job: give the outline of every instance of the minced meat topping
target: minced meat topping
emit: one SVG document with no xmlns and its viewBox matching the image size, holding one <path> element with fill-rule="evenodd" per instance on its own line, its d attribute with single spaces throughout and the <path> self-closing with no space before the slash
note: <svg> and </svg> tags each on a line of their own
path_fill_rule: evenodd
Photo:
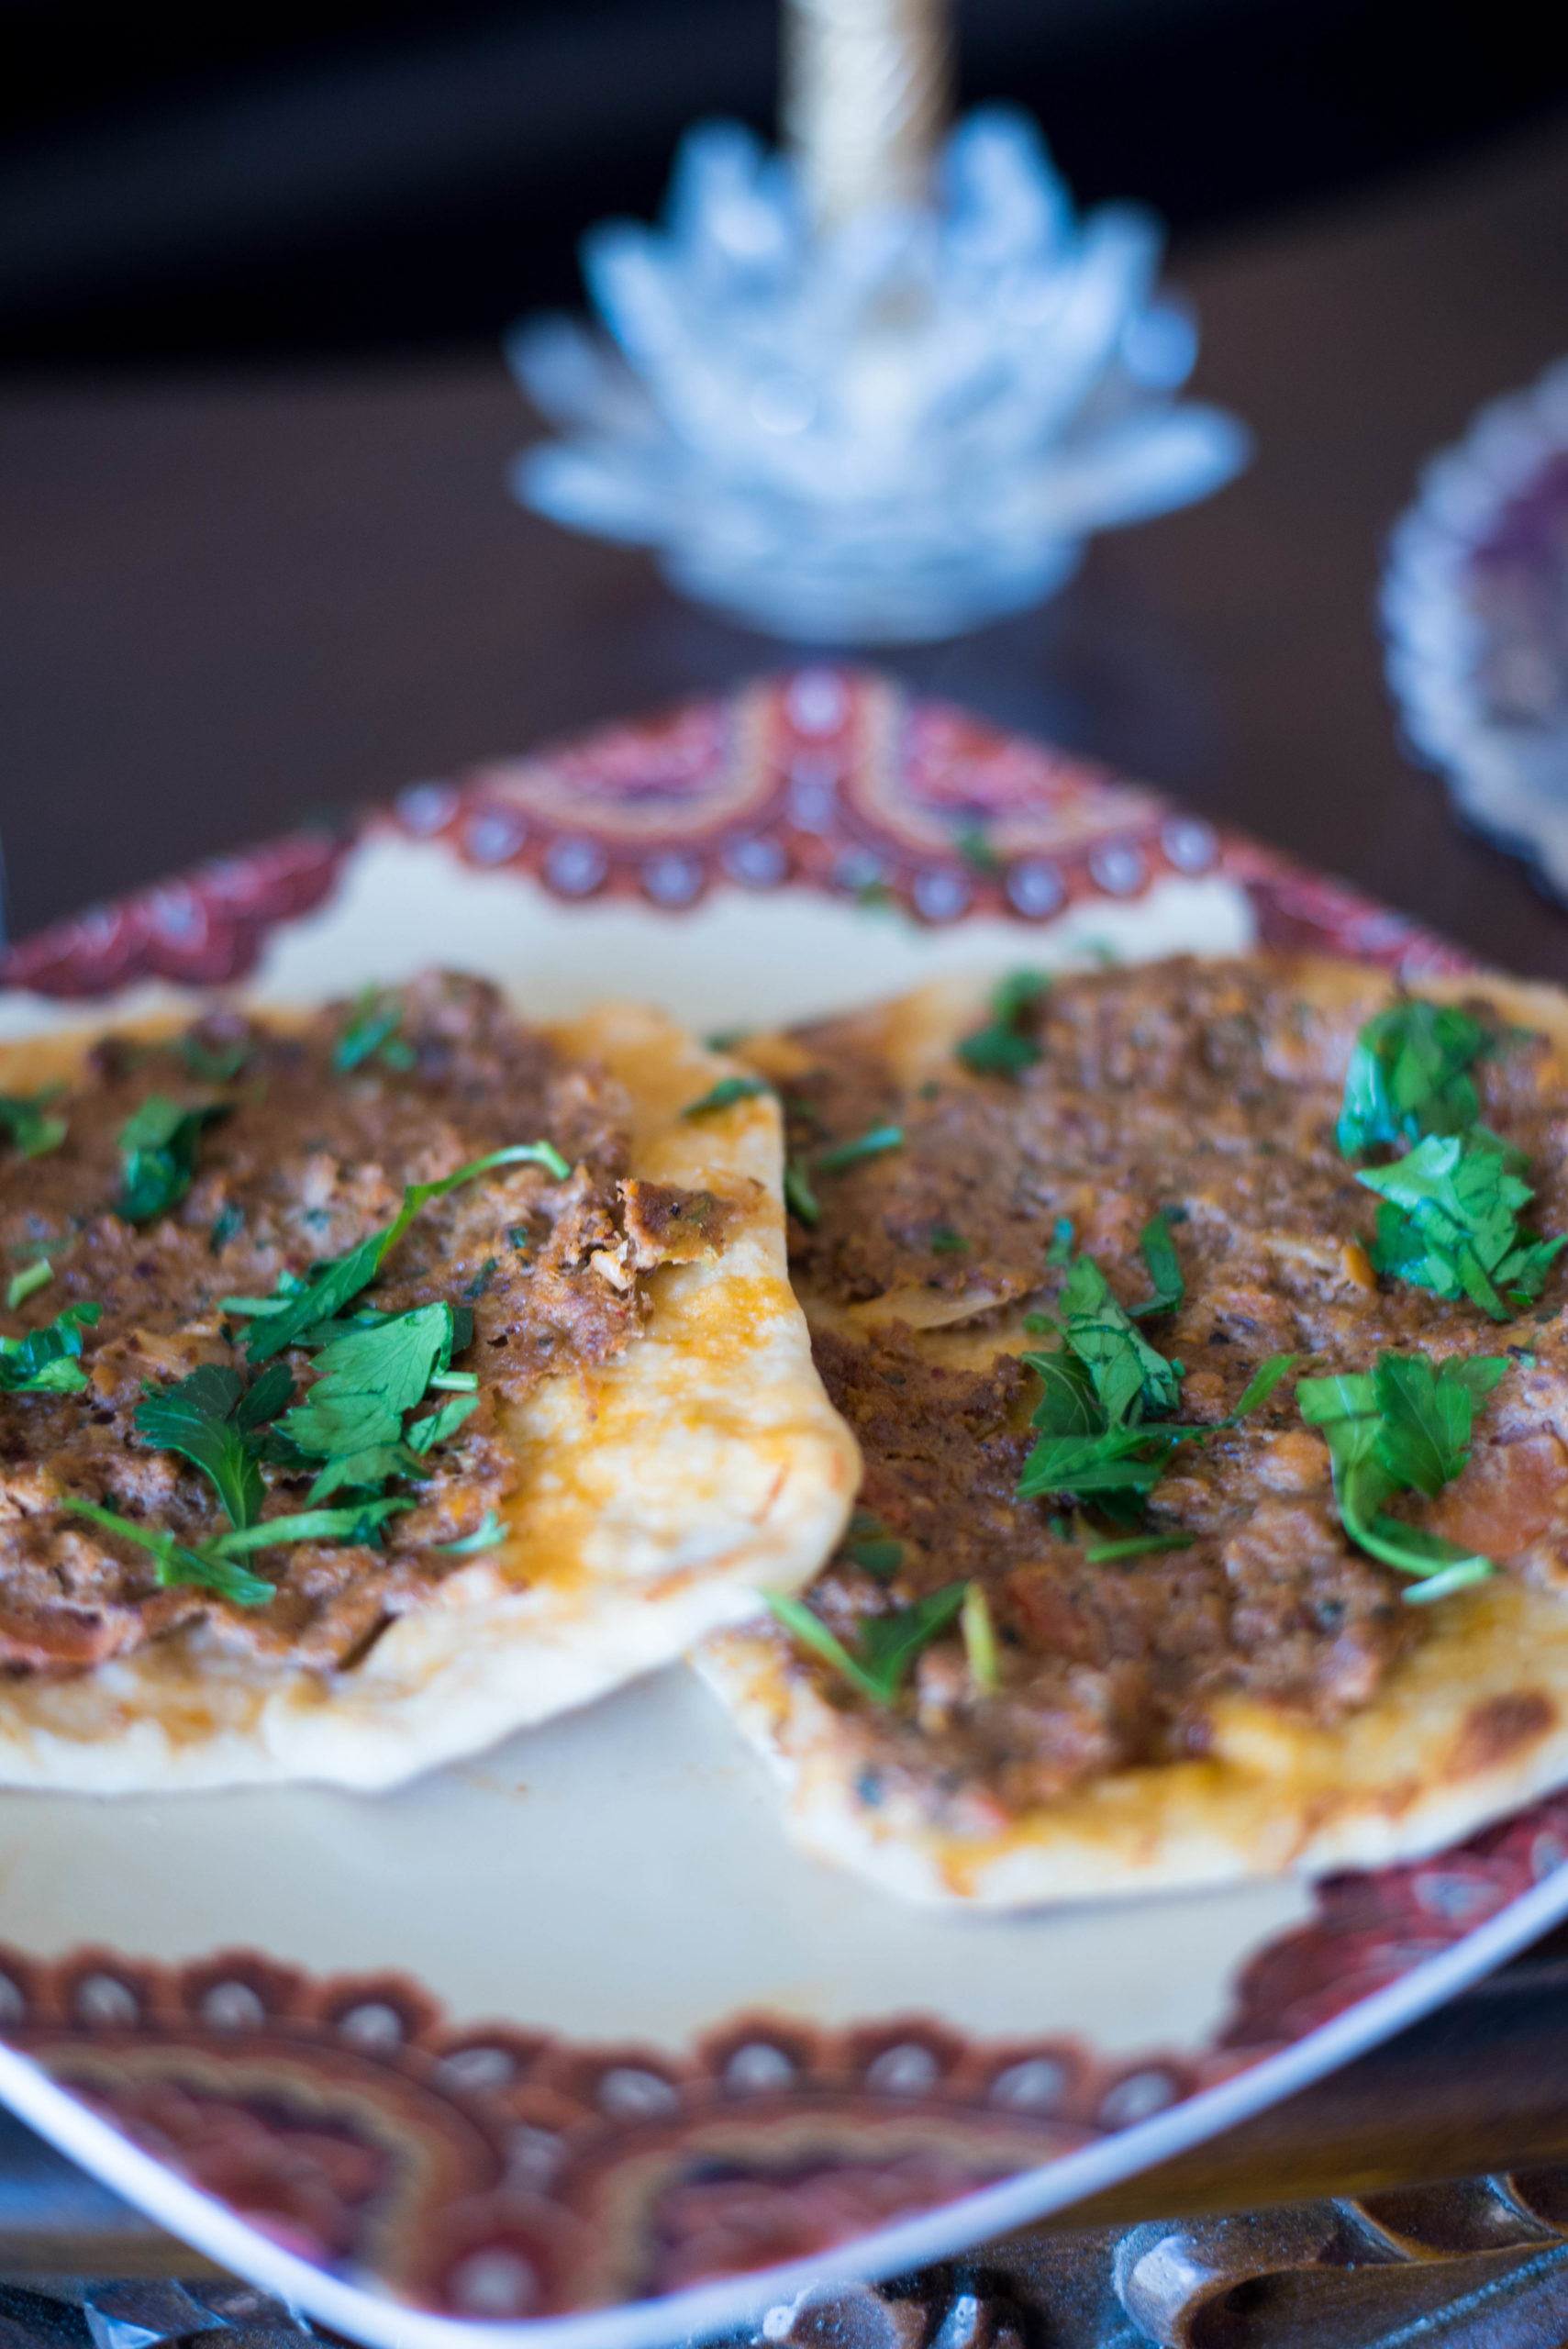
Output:
<svg viewBox="0 0 1568 2349">
<path fill-rule="evenodd" d="M 222 1648 L 327 1669 L 358 1658 L 383 1627 L 499 1537 L 496 1511 L 519 1473 L 497 1427 L 497 1407 L 561 1370 L 584 1372 L 617 1354 L 643 1323 L 647 1272 L 716 1244 L 724 1220 L 721 1202 L 639 1181 L 628 1174 L 629 1102 L 600 1068 L 569 1062 L 483 982 L 438 974 L 284 1032 L 223 1012 L 161 1045 L 108 1037 L 67 1097 L 8 1113 L 10 1141 L 0 1139 L 0 1264 L 9 1287 L 0 1390 L 0 1664 L 13 1672 L 70 1672 L 197 1626 Z M 257 1355 L 269 1306 L 306 1291 L 397 1217 L 409 1185 L 431 1185 L 519 1143 L 545 1148 L 425 1198 L 385 1259 L 305 1341 L 277 1351 L 265 1425 L 224 1439 L 254 1462 L 259 1520 L 297 1518 L 317 1504 L 333 1513 L 331 1537 L 250 1548 L 206 1587 L 188 1562 L 234 1534 L 213 1476 L 137 1426 L 150 1397 L 189 1396 L 196 1371 L 221 1373 L 217 1395 L 260 1393 Z M 349 1373 L 328 1381 L 333 1335 L 376 1333 L 388 1359 L 396 1316 L 411 1332 L 439 1329 L 428 1401 L 447 1418 L 406 1419 L 393 1391 L 392 1445 L 332 1463 L 330 1431 L 309 1457 L 290 1439 L 290 1410 L 332 1395 L 337 1417 L 317 1408 L 313 1423 L 352 1430 L 359 1402 Z M 172 1536 L 163 1556 L 71 1503 L 110 1514 L 149 1540 Z"/>
<path fill-rule="evenodd" d="M 1324 1721 L 1370 1700 L 1392 1664 L 1440 1611 L 1405 1604 L 1409 1584 L 1346 1539 L 1331 1484 L 1329 1449 L 1284 1383 L 1234 1425 L 1226 1424 L 1261 1365 L 1280 1353 L 1297 1355 L 1296 1375 L 1369 1372 L 1383 1354 L 1506 1357 L 1508 1366 L 1477 1416 L 1471 1464 L 1433 1503 L 1407 1495 L 1390 1504 L 1397 1517 L 1486 1551 L 1498 1565 L 1554 1584 L 1568 1581 L 1568 1364 L 1561 1263 L 1501 1326 L 1470 1301 L 1373 1271 L 1378 1203 L 1335 1140 L 1355 1023 L 1293 993 L 1288 969 L 1178 962 L 1062 979 L 1016 1017 L 1029 1052 L 1010 1074 L 951 1068 L 906 1088 L 853 1023 L 797 1033 L 811 1064 L 784 1085 L 792 1155 L 808 1175 L 807 1216 L 791 1218 L 791 1261 L 808 1303 L 819 1370 L 865 1454 L 865 1481 L 851 1537 L 806 1596 L 810 1609 L 851 1654 L 873 1654 L 866 1626 L 953 1595 L 892 1701 L 881 1703 L 798 1642 L 796 1654 L 837 1711 L 865 1802 L 905 1799 L 977 1832 L 1104 1772 L 1204 1752 L 1214 1698 L 1232 1691 Z M 1214 1433 L 1173 1446 L 1137 1520 L 1163 1547 L 1144 1549 L 1089 1496 L 1018 1498 L 1041 1383 L 1011 1351 L 984 1356 L 985 1314 L 1058 1308 L 1073 1259 L 1092 1258 L 1145 1339 L 1180 1372 L 1176 1419 Z M 1472 1073 L 1485 1129 L 1516 1149 L 1536 1194 L 1528 1219 L 1545 1236 L 1568 1230 L 1568 1108 L 1542 1039 L 1519 1033 L 1481 1002 L 1465 1007 L 1488 1041 Z M 911 1297 L 976 1305 L 966 1348 L 866 1307 Z M 1149 1312 L 1151 1273 L 1139 1236 L 1163 1212 L 1183 1289 L 1173 1310 Z M 960 1635 L 956 1585 L 981 1591 L 991 1654 Z M 899 1138 L 828 1173 L 843 1144 L 870 1131 Z"/>
</svg>

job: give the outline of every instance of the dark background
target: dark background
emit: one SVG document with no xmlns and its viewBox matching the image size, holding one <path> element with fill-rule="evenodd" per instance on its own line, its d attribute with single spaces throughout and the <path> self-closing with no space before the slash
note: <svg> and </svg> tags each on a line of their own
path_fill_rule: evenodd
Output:
<svg viewBox="0 0 1568 2349">
<path fill-rule="evenodd" d="M 203 10 L 113 0 L 0 0 L 0 366 L 131 366 L 477 343 L 533 303 L 573 297 L 577 236 L 606 212 L 653 210 L 682 125 L 717 111 L 770 127 L 775 100 L 776 0 L 234 0 Z M 1568 14 L 1501 0 L 1486 7 L 1396 0 L 959 0 L 962 98 L 1008 95 L 1036 111 L 1079 196 L 1138 195 L 1162 209 L 1185 242 L 1493 140 L 1568 95 Z"/>
</svg>

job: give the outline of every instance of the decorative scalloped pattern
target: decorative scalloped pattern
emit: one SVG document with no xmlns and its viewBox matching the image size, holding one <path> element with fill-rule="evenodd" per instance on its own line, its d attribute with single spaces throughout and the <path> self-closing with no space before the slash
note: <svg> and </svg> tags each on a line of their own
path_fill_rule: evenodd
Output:
<svg viewBox="0 0 1568 2349">
<path fill-rule="evenodd" d="M 330 2268 L 375 2272 L 415 2302 L 477 2317 L 543 2312 L 657 2292 L 828 2248 L 895 2216 L 931 2207 L 1148 2117 L 1253 2060 L 1250 2054 L 1106 2062 L 1075 2040 L 976 2042 L 919 2015 L 825 2032 L 768 2013 L 732 2017 L 684 2055 L 638 2044 L 588 2046 L 506 2025 L 453 2027 L 421 1987 L 398 1974 L 318 1979 L 247 1950 L 169 1967 L 89 1947 L 48 1963 L 0 1948 L 0 2015 L 6 2037 L 135 2140 L 291 2249 Z"/>
<path fill-rule="evenodd" d="M 730 696 L 611 728 L 531 758 L 489 763 L 455 781 L 417 783 L 398 796 L 389 819 L 407 836 L 438 843 L 476 868 L 514 871 L 565 902 L 632 897 L 678 917 L 715 888 L 763 892 L 795 885 L 851 899 L 880 895 L 929 926 L 984 914 L 1042 922 L 1084 903 L 1136 900 L 1163 878 L 1226 872 L 1249 890 L 1268 942 L 1351 954 L 1405 971 L 1465 968 L 1467 957 L 1402 916 L 1086 762 L 999 731 L 956 708 L 913 699 L 874 674 L 817 667 L 744 685 Z M 198 987 L 238 980 L 253 969 L 268 933 L 327 899 L 356 833 L 304 832 L 225 858 L 41 932 L 0 957 L 0 984 L 58 997 L 92 998 L 150 977 Z"/>
</svg>

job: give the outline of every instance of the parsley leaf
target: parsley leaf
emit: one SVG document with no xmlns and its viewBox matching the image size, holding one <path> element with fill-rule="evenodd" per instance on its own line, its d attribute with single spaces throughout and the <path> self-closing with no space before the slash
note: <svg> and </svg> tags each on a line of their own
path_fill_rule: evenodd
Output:
<svg viewBox="0 0 1568 2349">
<path fill-rule="evenodd" d="M 122 1185 L 114 1209 L 126 1222 L 143 1223 L 172 1209 L 188 1192 L 195 1174 L 197 1146 L 204 1128 L 229 1114 L 230 1105 L 214 1102 L 188 1110 L 163 1095 L 153 1093 L 144 1100 L 121 1130 L 117 1141 L 122 1161 Z"/>
<path fill-rule="evenodd" d="M 380 1528 L 390 1516 L 413 1508 L 413 1502 L 405 1498 L 373 1498 L 333 1509 L 315 1508 L 266 1520 L 234 1531 L 204 1546 L 203 1553 L 221 1561 L 272 1547 L 307 1542 L 341 1541 L 372 1547 L 379 1546 Z"/>
<path fill-rule="evenodd" d="M 378 1054 L 385 1064 L 403 1071 L 415 1065 L 417 1055 L 406 1041 L 396 1036 L 403 1018 L 403 1005 L 373 985 L 362 991 L 352 1008 L 348 1023 L 334 1046 L 331 1057 L 333 1070 L 339 1074 L 352 1072 Z"/>
<path fill-rule="evenodd" d="M 454 1341 L 454 1318 L 450 1306 L 440 1302 L 384 1318 L 373 1327 L 349 1329 L 330 1339 L 317 1356 L 319 1375 L 303 1401 L 281 1421 L 282 1431 L 304 1453 L 325 1463 L 310 1491 L 313 1503 L 345 1485 L 364 1486 L 394 1472 L 402 1460 L 404 1414 L 424 1397 L 433 1375 L 449 1367 Z"/>
<path fill-rule="evenodd" d="M 276 1595 L 274 1585 L 226 1558 L 215 1555 L 208 1547 L 197 1549 L 181 1543 L 168 1530 L 146 1528 L 82 1497 L 63 1496 L 61 1507 L 150 1552 L 156 1561 L 158 1584 L 161 1586 L 190 1585 L 207 1589 L 240 1607 L 267 1605 Z"/>
<path fill-rule="evenodd" d="M 33 1158 L 50 1153 L 61 1146 L 69 1131 L 66 1119 L 56 1114 L 46 1114 L 50 1105 L 64 1092 L 64 1085 L 56 1083 L 31 1096 L 0 1096 L 0 1126 L 25 1157 Z"/>
<path fill-rule="evenodd" d="M 1248 1384 L 1226 1424 L 1234 1425 L 1269 1398 L 1302 1357 L 1296 1353 L 1279 1353 L 1267 1358 Z"/>
<path fill-rule="evenodd" d="M 1140 1235 L 1139 1244 L 1155 1293 L 1151 1299 L 1131 1309 L 1135 1319 L 1174 1309 L 1184 1295 L 1184 1282 L 1173 1242 L 1168 1220 L 1163 1211 L 1159 1211 L 1147 1222 Z"/>
<path fill-rule="evenodd" d="M 972 1072 L 1016 1081 L 1027 1068 L 1038 1063 L 1043 1055 L 1024 1024 L 1029 1008 L 1048 991 L 1051 981 L 1045 972 L 1025 969 L 1006 976 L 993 992 L 989 1005 L 991 1018 L 987 1024 L 957 1043 L 954 1055 Z"/>
<path fill-rule="evenodd" d="M 1073 1226 L 1070 1218 L 1062 1217 L 1055 1221 L 1052 1239 L 1047 1251 L 1045 1261 L 1049 1267 L 1064 1266 L 1072 1262 L 1074 1239 Z"/>
<path fill-rule="evenodd" d="M 960 1627 L 971 1675 L 977 1688 L 990 1695 L 1001 1687 L 1000 1664 L 993 1620 L 984 1586 L 979 1580 L 972 1580 L 966 1585 L 960 1612 Z"/>
<path fill-rule="evenodd" d="M 1470 1070 L 1488 1047 L 1488 1033 L 1481 1024 L 1456 1008 L 1415 999 L 1396 1004 L 1372 1018 L 1361 1030 L 1351 1055 L 1337 1130 L 1339 1149 L 1348 1158 L 1378 1146 L 1462 1133 L 1477 1123 L 1480 1104 Z"/>
<path fill-rule="evenodd" d="M 0 1393 L 65 1393 L 82 1391 L 89 1383 L 80 1362 L 83 1330 L 95 1324 L 102 1316 L 102 1305 L 89 1301 L 68 1307 L 49 1325 L 31 1331 L 19 1340 L 0 1336 Z"/>
<path fill-rule="evenodd" d="M 1535 1240 L 1519 1229 L 1518 1214 L 1535 1194 L 1510 1168 L 1510 1153 L 1491 1136 L 1473 1135 L 1429 1136 L 1391 1165 L 1359 1171 L 1357 1180 L 1380 1197 L 1377 1234 L 1372 1252 L 1373 1265 L 1450 1298 L 1466 1295 L 1497 1321 L 1510 1319 L 1510 1308 L 1537 1299 L 1554 1257 L 1568 1241 L 1568 1235 L 1550 1241 Z"/>
<path fill-rule="evenodd" d="M 220 1300 L 224 1310 L 253 1317 L 245 1344 L 252 1364 L 301 1341 L 306 1332 L 332 1319 L 374 1279 L 384 1261 L 425 1204 L 497 1167 L 524 1163 L 543 1164 L 557 1182 L 569 1179 L 572 1168 L 550 1142 L 533 1142 L 503 1148 L 428 1184 L 407 1186 L 399 1213 L 391 1225 L 371 1235 L 327 1268 L 317 1279 L 277 1300 L 230 1298 Z"/>
<path fill-rule="evenodd" d="M 783 1181 L 784 1194 L 786 1205 L 799 1221 L 810 1228 L 815 1228 L 820 1220 L 820 1206 L 811 1184 L 806 1162 L 798 1157 L 792 1157 L 785 1163 Z"/>
<path fill-rule="evenodd" d="M 1194 1546 L 1195 1537 L 1190 1534 L 1147 1532 L 1097 1544 L 1087 1549 L 1084 1553 L 1085 1564 L 1095 1564 L 1146 1553 L 1184 1551 Z"/>
<path fill-rule="evenodd" d="M 1131 1318 L 1115 1299 L 1098 1265 L 1085 1256 L 1071 1268 L 1061 1293 L 1067 1344 L 1084 1365 L 1112 1427 L 1120 1427 L 1131 1418 L 1162 1414 L 1176 1408 L 1179 1370 L 1144 1340 Z"/>
<path fill-rule="evenodd" d="M 718 1080 L 706 1094 L 686 1105 L 681 1112 L 682 1119 L 690 1120 L 721 1110 L 739 1101 L 768 1095 L 773 1088 L 762 1078 L 740 1075 L 730 1075 Z"/>
<path fill-rule="evenodd" d="M 6 1310 L 15 1311 L 28 1297 L 49 1283 L 53 1277 L 53 1266 L 47 1256 L 41 1256 L 12 1276 L 7 1285 L 6 1295 Z"/>
<path fill-rule="evenodd" d="M 862 1694 L 881 1706 L 891 1706 L 917 1654 L 952 1623 L 963 1606 L 967 1586 L 957 1582 L 889 1616 L 862 1618 L 855 1648 L 851 1651 L 797 1598 L 770 1590 L 762 1594 L 773 1614 L 794 1637 L 840 1673 Z"/>
<path fill-rule="evenodd" d="M 147 1387 L 134 1418 L 137 1432 L 153 1448 L 178 1453 L 203 1472 L 212 1483 L 233 1528 L 245 1528 L 258 1518 L 265 1493 L 261 1473 L 259 1430 L 288 1404 L 294 1382 L 285 1366 L 273 1363 L 248 1390 L 239 1372 L 225 1366 L 203 1365 L 168 1389 Z"/>
<path fill-rule="evenodd" d="M 468 1535 L 449 1542 L 431 1545 L 437 1554 L 458 1557 L 478 1554 L 499 1546 L 506 1538 L 506 1528 L 493 1508 L 485 1512 L 479 1526 Z"/>
<path fill-rule="evenodd" d="M 904 1141 L 904 1131 L 900 1126 L 890 1124 L 873 1129 L 856 1139 L 818 1152 L 813 1162 L 814 1170 L 819 1173 L 838 1173 L 866 1160 L 901 1147 Z"/>
<path fill-rule="evenodd" d="M 841 1544 L 842 1552 L 853 1564 L 878 1579 L 889 1579 L 898 1572 L 903 1562 L 905 1546 L 873 1512 L 857 1510 L 852 1514 L 848 1532 Z"/>
<path fill-rule="evenodd" d="M 972 1245 L 964 1236 L 951 1226 L 940 1223 L 932 1226 L 929 1237 L 929 1246 L 932 1253 L 967 1252 Z"/>
<path fill-rule="evenodd" d="M 1434 1373 L 1427 1360 L 1384 1353 L 1372 1374 L 1348 1374 L 1300 1380 L 1296 1394 L 1304 1419 L 1322 1430 L 1329 1447 L 1341 1523 L 1347 1535 L 1372 1556 L 1417 1580 L 1418 1587 L 1405 1593 L 1408 1602 L 1427 1603 L 1491 1574 L 1492 1560 L 1382 1512 L 1384 1503 L 1402 1490 L 1418 1490 L 1430 1497 L 1462 1470 L 1469 1454 L 1474 1408 L 1509 1367 L 1506 1358 L 1450 1359 Z"/>
<path fill-rule="evenodd" d="M 458 1394 L 440 1405 L 434 1412 L 410 1424 L 406 1431 L 406 1441 L 412 1450 L 422 1456 L 450 1441 L 478 1408 L 479 1398 L 476 1394 Z"/>
<path fill-rule="evenodd" d="M 200 1081 L 219 1084 L 230 1083 L 240 1074 L 255 1047 L 249 1040 L 236 1040 L 227 1043 L 211 1045 L 192 1031 L 177 1039 L 175 1049 L 187 1070 Z"/>
</svg>

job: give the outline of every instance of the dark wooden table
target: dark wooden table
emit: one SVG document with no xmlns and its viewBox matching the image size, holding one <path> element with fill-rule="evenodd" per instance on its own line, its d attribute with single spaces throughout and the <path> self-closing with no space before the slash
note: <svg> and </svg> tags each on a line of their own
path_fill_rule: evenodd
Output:
<svg viewBox="0 0 1568 2349">
<path fill-rule="evenodd" d="M 776 661 L 779 648 L 683 608 L 661 588 L 647 560 L 565 536 L 509 503 L 503 469 L 530 427 L 496 360 L 484 357 L 334 377 L 14 386 L 0 396 L 0 834 L 8 862 L 14 932 L 324 805 L 355 799 Z M 1568 978 L 1568 918 L 1539 899 L 1521 869 L 1461 835 L 1440 788 L 1400 759 L 1383 688 L 1372 608 L 1381 546 L 1427 454 L 1456 437 L 1479 401 L 1527 381 L 1568 343 L 1568 123 L 1428 179 L 1271 228 L 1181 262 L 1205 325 L 1199 387 L 1250 420 L 1260 450 L 1249 476 L 1205 507 L 1104 540 L 1066 597 L 1043 614 L 899 661 L 912 679 L 1111 758 L 1362 882 L 1515 968 Z"/>
<path fill-rule="evenodd" d="M 562 536 L 508 503 L 503 470 L 529 425 L 497 362 L 485 358 L 304 379 L 15 386 L 0 396 L 0 817 L 16 931 L 318 808 L 347 803 L 778 661 L 780 649 L 679 607 L 642 559 Z M 1508 966 L 1568 981 L 1568 914 L 1537 895 L 1521 868 L 1461 833 L 1440 786 L 1401 759 L 1384 691 L 1373 607 L 1381 546 L 1427 455 L 1457 436 L 1478 402 L 1526 382 L 1568 343 L 1568 124 L 1460 166 L 1183 259 L 1205 326 L 1200 387 L 1252 424 L 1260 453 L 1246 480 L 1196 511 L 1105 540 L 1073 589 L 1042 614 L 895 662 L 909 681 L 1108 758 L 1357 881 Z M 1556 1948 L 1291 2105 L 1075 2217 L 1108 2227 L 1568 2161 L 1568 1973 Z M 1421 2226 L 1505 2248 L 1533 2291 L 1545 2242 L 1558 2299 L 1531 2341 L 1568 2332 L 1568 2221 L 1485 2218 L 1468 2202 Z M 55 2237 L 34 2210 L 32 2267 L 53 2243 L 143 2273 L 180 2263 L 164 2240 L 61 2189 Z M 1213 2255 L 1222 2279 L 1318 2236 L 1296 2221 L 1248 2264 L 1230 2236 Z M 1186 2277 L 1210 2255 L 1189 2229 L 1139 2301 L 1146 2324 L 1173 2259 Z M 1178 2291 L 1164 2319 L 1171 2339 L 1208 2338 Z M 0 2268 L 24 2256 L 0 2190 Z M 1362 2241 L 1355 2217 L 1323 2221 L 1323 2242 Z"/>
</svg>

